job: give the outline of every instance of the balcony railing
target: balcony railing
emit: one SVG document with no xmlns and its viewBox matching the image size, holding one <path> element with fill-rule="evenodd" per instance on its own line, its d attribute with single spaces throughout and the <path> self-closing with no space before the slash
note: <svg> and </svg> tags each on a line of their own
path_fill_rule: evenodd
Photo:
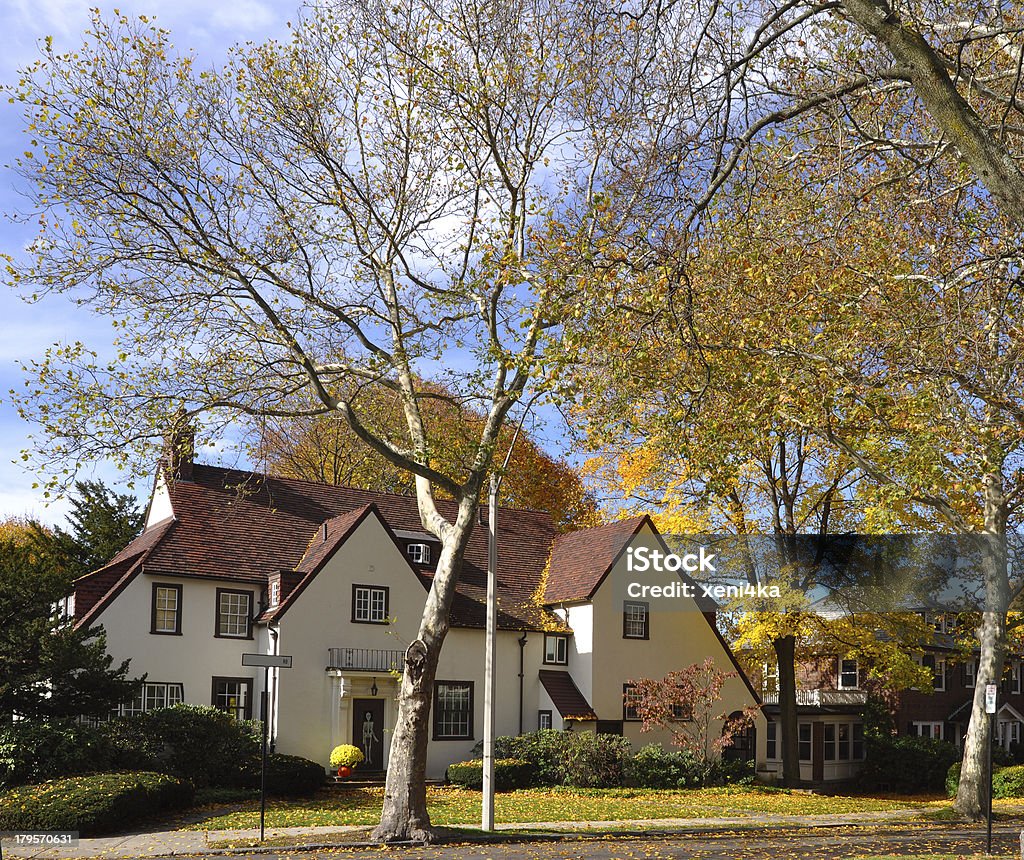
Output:
<svg viewBox="0 0 1024 860">
<path fill-rule="evenodd" d="M 340 647 L 338 648 L 329 648 L 328 664 L 327 669 L 337 669 L 349 671 L 358 671 L 386 673 L 392 670 L 401 670 L 404 654 L 401 650 L 373 649 Z"/>
<path fill-rule="evenodd" d="M 814 690 L 796 690 L 797 706 L 810 706 L 819 707 L 860 705 L 867 702 L 867 691 L 857 690 L 816 689 Z M 779 701 L 779 692 L 763 692 L 762 697 L 764 704 L 777 705 Z"/>
</svg>

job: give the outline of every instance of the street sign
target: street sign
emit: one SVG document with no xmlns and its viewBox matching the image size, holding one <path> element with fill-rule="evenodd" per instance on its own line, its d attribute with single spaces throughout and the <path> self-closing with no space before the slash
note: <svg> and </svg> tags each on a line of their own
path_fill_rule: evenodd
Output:
<svg viewBox="0 0 1024 860">
<path fill-rule="evenodd" d="M 986 713 L 991 715 L 996 713 L 997 695 L 998 686 L 995 684 L 987 684 L 985 692 L 985 709 Z"/>
<path fill-rule="evenodd" d="M 269 717 L 268 702 L 268 695 L 270 672 L 270 668 L 292 668 L 293 657 L 289 655 L 271 655 L 255 653 L 242 653 L 241 662 L 243 666 L 261 667 L 265 669 L 263 689 L 260 695 L 261 703 L 262 737 L 262 749 L 260 791 L 261 798 L 260 811 L 260 842 L 262 843 L 265 837 L 266 785 L 266 777 Z"/>
<path fill-rule="evenodd" d="M 270 655 L 254 653 L 242 653 L 242 665 L 269 668 L 291 668 L 293 657 L 290 655 Z"/>
</svg>

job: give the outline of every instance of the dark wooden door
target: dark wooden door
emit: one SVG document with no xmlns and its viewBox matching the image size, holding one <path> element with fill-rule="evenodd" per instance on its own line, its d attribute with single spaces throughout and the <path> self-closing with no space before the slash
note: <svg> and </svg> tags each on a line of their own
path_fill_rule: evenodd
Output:
<svg viewBox="0 0 1024 860">
<path fill-rule="evenodd" d="M 363 751 L 365 760 L 358 768 L 363 771 L 379 771 L 385 769 L 384 750 L 384 699 L 355 699 L 353 703 L 353 729 L 352 733 L 353 743 Z"/>
</svg>

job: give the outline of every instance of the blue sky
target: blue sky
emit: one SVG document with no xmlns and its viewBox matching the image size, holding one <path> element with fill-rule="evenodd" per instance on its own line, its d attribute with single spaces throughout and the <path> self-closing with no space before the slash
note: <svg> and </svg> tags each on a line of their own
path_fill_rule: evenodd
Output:
<svg viewBox="0 0 1024 860">
<path fill-rule="evenodd" d="M 0 498 L 0 519 L 12 516 L 32 516 L 45 522 L 61 522 L 68 506 L 62 499 L 46 505 L 39 490 L 32 488 L 36 477 L 21 465 L 20 452 L 30 445 L 29 434 L 35 429 L 20 419 L 8 395 L 10 389 L 23 387 L 25 376 L 18 363 L 39 357 L 54 342 L 80 340 L 102 354 L 113 338 L 110 322 L 81 311 L 65 297 L 49 297 L 35 305 L 28 305 L 10 288 L 0 287 Z M 220 61 L 228 47 L 237 42 L 287 36 L 287 22 L 296 18 L 300 0 L 233 0 L 228 4 L 196 0 L 134 0 L 115 4 L 122 15 L 155 17 L 157 24 L 171 30 L 173 43 L 183 51 L 194 50 L 200 65 Z M 50 35 L 57 51 L 74 50 L 82 43 L 91 3 L 76 3 L 69 0 L 0 0 L 0 25 L 5 36 L 5 50 L 0 61 L 0 82 L 16 84 L 19 70 L 37 58 L 39 41 Z M 0 98 L 0 175 L 0 213 L 25 213 L 28 203 L 18 190 L 21 180 L 7 167 L 25 147 L 20 110 Z M 562 449 L 564 426 L 553 408 L 539 409 L 542 427 L 534 427 L 534 439 L 551 451 Z M 0 220 L 0 248 L 16 256 L 34 236 L 34 230 L 4 218 Z M 124 492 L 129 476 L 117 472 L 110 464 L 97 463 L 78 476 L 82 478 L 98 478 Z M 150 485 L 150 476 L 137 476 L 136 493 L 145 493 Z M 101 7 L 101 12 L 112 16 L 115 5 Z"/>
<path fill-rule="evenodd" d="M 61 521 L 67 505 L 60 501 L 44 507 L 40 491 L 33 489 L 34 476 L 20 465 L 20 453 L 28 444 L 29 426 L 19 418 L 7 394 L 10 389 L 21 387 L 24 380 L 18 361 L 40 356 L 47 346 L 57 341 L 80 340 L 99 348 L 111 341 L 110 323 L 83 313 L 65 298 L 51 298 L 36 305 L 27 305 L 10 288 L 0 288 L 0 481 L 0 517 L 31 515 L 48 522 Z M 207 0 L 131 0 L 115 4 L 122 14 L 156 16 L 157 22 L 172 31 L 175 44 L 182 49 L 194 49 L 201 61 L 216 62 L 231 43 L 286 35 L 286 23 L 297 15 L 298 2 L 261 2 L 257 0 L 232 0 L 228 3 L 212 3 Z M 0 32 L 4 32 L 4 50 L 0 59 L 0 80 L 7 84 L 17 82 L 17 70 L 36 58 L 38 41 L 51 35 L 57 49 L 73 49 L 83 41 L 81 35 L 88 22 L 88 8 L 96 4 L 61 0 L 1 0 L 0 5 Z M 24 147 L 20 112 L 4 98 L 0 102 L 0 187 L 0 212 L 25 212 L 26 202 L 18 193 L 19 178 L 6 167 Z M 16 255 L 31 237 L 33 231 L 4 219 L 0 223 L 0 248 Z M 126 478 L 104 463 L 80 477 L 98 477 L 123 490 Z M 103 6 L 102 11 L 111 15 L 115 6 Z M 149 479 L 139 481 L 143 493 Z"/>
</svg>

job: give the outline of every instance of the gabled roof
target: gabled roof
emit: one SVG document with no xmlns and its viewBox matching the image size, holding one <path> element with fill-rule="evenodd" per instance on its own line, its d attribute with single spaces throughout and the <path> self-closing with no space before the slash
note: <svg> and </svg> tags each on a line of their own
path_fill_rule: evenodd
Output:
<svg viewBox="0 0 1024 860">
<path fill-rule="evenodd" d="M 367 518 L 371 516 L 376 517 L 394 542 L 395 537 L 382 518 L 374 503 L 327 520 L 317 532 L 295 570 L 302 577 L 277 606 L 269 609 L 260 616 L 259 621 L 268 621 L 280 619 L 295 602 L 307 586 L 319 573 L 325 564 Z M 422 581 L 406 559 L 410 575 Z"/>
<path fill-rule="evenodd" d="M 558 536 L 553 543 L 544 595 L 544 603 L 551 604 L 591 599 L 631 540 L 650 519 L 642 516 Z"/>
<path fill-rule="evenodd" d="M 116 597 L 141 569 L 145 559 L 174 526 L 174 520 L 168 519 L 149 527 L 102 568 L 79 577 L 74 583 L 76 625 L 86 626 Z"/>
<path fill-rule="evenodd" d="M 342 517 L 373 505 L 388 529 L 423 532 L 415 497 L 381 493 L 194 464 L 191 481 L 176 480 L 167 485 L 174 513 L 173 524 L 152 526 L 114 559 L 140 558 L 143 564 L 133 567 L 132 577 L 144 567 L 146 574 L 220 579 L 264 585 L 269 575 L 283 569 L 296 571 L 300 565 L 315 566 L 311 543 L 327 521 L 329 530 L 344 530 Z M 549 515 L 541 511 L 500 509 L 498 523 L 500 551 L 498 572 L 499 626 L 506 629 L 543 629 L 557 622 L 535 600 L 555 531 Z M 464 557 L 451 617 L 454 626 L 484 627 L 488 530 L 479 524 L 473 529 Z M 454 519 L 457 510 L 454 502 L 440 500 L 436 503 L 442 515 Z M 417 574 L 427 586 L 432 576 L 430 569 L 417 569 Z"/>
<path fill-rule="evenodd" d="M 555 707 L 563 719 L 582 720 L 597 720 L 597 714 L 578 688 L 568 672 L 540 669 L 539 674 L 540 681 Z"/>
</svg>

